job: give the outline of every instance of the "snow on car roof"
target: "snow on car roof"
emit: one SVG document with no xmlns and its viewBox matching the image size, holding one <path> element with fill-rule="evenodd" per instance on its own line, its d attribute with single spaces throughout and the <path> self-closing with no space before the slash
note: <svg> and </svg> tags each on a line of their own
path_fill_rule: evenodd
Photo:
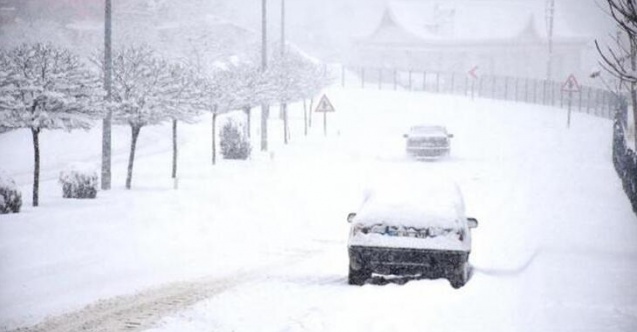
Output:
<svg viewBox="0 0 637 332">
<path fill-rule="evenodd" d="M 416 135 L 420 136 L 435 135 L 441 135 L 446 136 L 447 134 L 447 130 L 444 126 L 436 125 L 417 125 L 419 126 L 414 126 L 410 128 L 409 127 L 409 131 L 412 136 Z"/>
<path fill-rule="evenodd" d="M 411 127 L 411 130 L 416 131 L 424 131 L 441 130 L 445 130 L 444 126 L 438 125 L 433 125 L 423 124 L 421 125 L 416 125 Z"/>
<path fill-rule="evenodd" d="M 365 225 L 383 224 L 393 226 L 416 227 L 420 228 L 429 227 L 452 228 L 456 229 L 465 227 L 464 205 L 460 191 L 455 182 L 443 178 L 425 177 L 423 178 L 398 180 L 393 178 L 380 185 L 376 185 L 373 189 L 369 190 L 368 194 L 362 207 L 355 218 L 355 223 Z"/>
</svg>

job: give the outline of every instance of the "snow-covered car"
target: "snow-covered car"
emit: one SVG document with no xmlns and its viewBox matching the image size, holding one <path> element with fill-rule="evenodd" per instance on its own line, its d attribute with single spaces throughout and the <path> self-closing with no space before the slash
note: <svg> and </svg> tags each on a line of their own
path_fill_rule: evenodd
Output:
<svg viewBox="0 0 637 332">
<path fill-rule="evenodd" d="M 409 129 L 409 133 L 402 136 L 406 139 L 406 147 L 407 153 L 416 157 L 436 157 L 445 156 L 450 153 L 450 139 L 454 137 L 447 130 L 444 126 L 436 125 L 419 125 L 417 126 L 413 126 Z"/>
<path fill-rule="evenodd" d="M 440 179 L 431 178 L 394 183 L 387 187 L 370 191 L 358 212 L 348 214 L 348 221 L 351 225 L 348 243 L 349 263 L 348 284 L 361 285 L 374 274 L 386 275 L 411 276 L 431 279 L 446 278 L 454 288 L 462 287 L 469 278 L 469 265 L 468 260 L 471 249 L 471 229 L 477 227 L 478 223 L 476 219 L 466 217 L 463 199 L 459 189 L 455 183 Z"/>
</svg>

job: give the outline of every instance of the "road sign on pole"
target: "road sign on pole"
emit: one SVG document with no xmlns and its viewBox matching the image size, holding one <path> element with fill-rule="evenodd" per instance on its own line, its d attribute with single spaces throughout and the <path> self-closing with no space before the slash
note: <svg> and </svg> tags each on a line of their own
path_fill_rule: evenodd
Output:
<svg viewBox="0 0 637 332">
<path fill-rule="evenodd" d="M 318 112 L 323 113 L 324 133 L 325 136 L 327 136 L 327 113 L 334 112 L 335 112 L 335 109 L 325 94 L 321 97 L 321 98 L 314 112 Z"/>
<path fill-rule="evenodd" d="M 580 87 L 576 79 L 572 73 L 563 84 L 562 87 L 562 91 L 564 91 L 568 92 L 569 99 L 568 102 L 567 124 L 567 128 L 570 128 L 571 116 L 572 96 L 573 92 L 580 92 Z"/>
<path fill-rule="evenodd" d="M 580 87 L 575 77 L 571 74 L 563 84 L 562 87 L 562 91 L 569 92 L 578 92 L 580 91 Z"/>
<path fill-rule="evenodd" d="M 477 71 L 479 67 L 477 65 L 473 67 L 468 71 L 469 76 L 474 79 L 476 79 L 478 78 Z"/>
</svg>

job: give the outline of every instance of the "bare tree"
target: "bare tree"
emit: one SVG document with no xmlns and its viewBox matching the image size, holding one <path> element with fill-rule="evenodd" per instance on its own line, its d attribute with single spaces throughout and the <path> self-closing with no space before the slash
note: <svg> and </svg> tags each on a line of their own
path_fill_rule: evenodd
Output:
<svg viewBox="0 0 637 332">
<path fill-rule="evenodd" d="M 609 13 L 615 21 L 619 29 L 623 34 L 618 34 L 615 38 L 615 48 L 607 47 L 605 51 L 602 50 L 598 42 L 596 41 L 596 47 L 602 59 L 599 64 L 611 74 L 619 79 L 623 86 L 627 88 L 630 94 L 632 103 L 634 125 L 637 129 L 637 3 L 633 0 L 606 0 L 608 4 Z M 637 147 L 637 135 L 635 135 L 635 142 Z"/>
<path fill-rule="evenodd" d="M 265 89 L 263 87 L 265 80 L 262 79 L 264 73 L 259 70 L 251 61 L 244 63 L 230 63 L 224 64 L 223 68 L 218 68 L 211 73 L 208 77 L 205 90 L 206 95 L 204 99 L 207 108 L 212 114 L 212 163 L 216 164 L 216 123 L 218 115 L 236 110 L 244 110 L 249 119 L 251 108 L 261 102 L 269 100 L 267 97 L 263 97 Z"/>
<path fill-rule="evenodd" d="M 177 133 L 178 121 L 189 123 L 195 122 L 196 118 L 205 107 L 203 87 L 197 73 L 186 65 L 174 63 L 169 66 L 169 73 L 171 81 L 165 97 L 167 97 L 166 106 L 169 110 L 169 116 L 172 121 L 173 156 L 172 161 L 172 178 L 177 178 L 177 158 L 178 154 Z"/>
<path fill-rule="evenodd" d="M 306 106 L 305 99 L 311 99 L 319 93 L 324 88 L 331 83 L 331 78 L 323 65 L 317 61 L 306 56 L 295 49 L 292 49 L 283 57 L 275 55 L 272 62 L 271 69 L 277 99 L 284 103 L 289 103 L 303 101 Z M 306 113 L 304 116 L 304 132 L 307 133 L 308 117 Z M 287 120 L 287 114 L 284 114 L 284 127 L 288 127 Z M 307 107 L 304 110 L 307 114 Z"/>
<path fill-rule="evenodd" d="M 56 47 L 51 44 L 24 44 L 11 50 L 0 50 L 0 112 L 0 124 L 5 127 L 14 128 L 29 128 L 32 133 L 34 152 L 33 206 L 39 206 L 39 189 L 40 155 L 39 135 L 43 129 L 89 129 L 96 118 L 102 116 L 96 99 L 99 89 L 97 78 L 85 68 L 77 56 L 65 49 Z"/>
<path fill-rule="evenodd" d="M 112 113 L 114 123 L 119 124 L 129 125 L 131 129 L 131 142 L 126 182 L 126 188 L 131 189 L 136 146 L 141 129 L 145 126 L 159 124 L 174 117 L 174 96 L 173 92 L 177 89 L 174 85 L 179 85 L 179 80 L 174 79 L 171 75 L 169 63 L 147 46 L 131 46 L 116 52 L 113 58 L 113 76 L 111 101 L 107 104 Z"/>
</svg>

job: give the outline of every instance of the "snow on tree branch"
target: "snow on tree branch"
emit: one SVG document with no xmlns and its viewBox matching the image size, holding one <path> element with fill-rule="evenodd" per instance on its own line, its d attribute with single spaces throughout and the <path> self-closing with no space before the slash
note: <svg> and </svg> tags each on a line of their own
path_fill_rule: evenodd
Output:
<svg viewBox="0 0 637 332">
<path fill-rule="evenodd" d="M 0 110 L 0 122 L 3 126 L 13 128 L 30 128 L 35 130 L 48 129 L 62 129 L 69 130 L 77 128 L 89 129 L 94 119 L 102 115 L 100 104 L 101 94 L 97 78 L 85 68 L 78 57 L 67 50 L 48 44 L 35 43 L 37 44 L 25 44 L 10 50 L 0 50 Z"/>
</svg>

